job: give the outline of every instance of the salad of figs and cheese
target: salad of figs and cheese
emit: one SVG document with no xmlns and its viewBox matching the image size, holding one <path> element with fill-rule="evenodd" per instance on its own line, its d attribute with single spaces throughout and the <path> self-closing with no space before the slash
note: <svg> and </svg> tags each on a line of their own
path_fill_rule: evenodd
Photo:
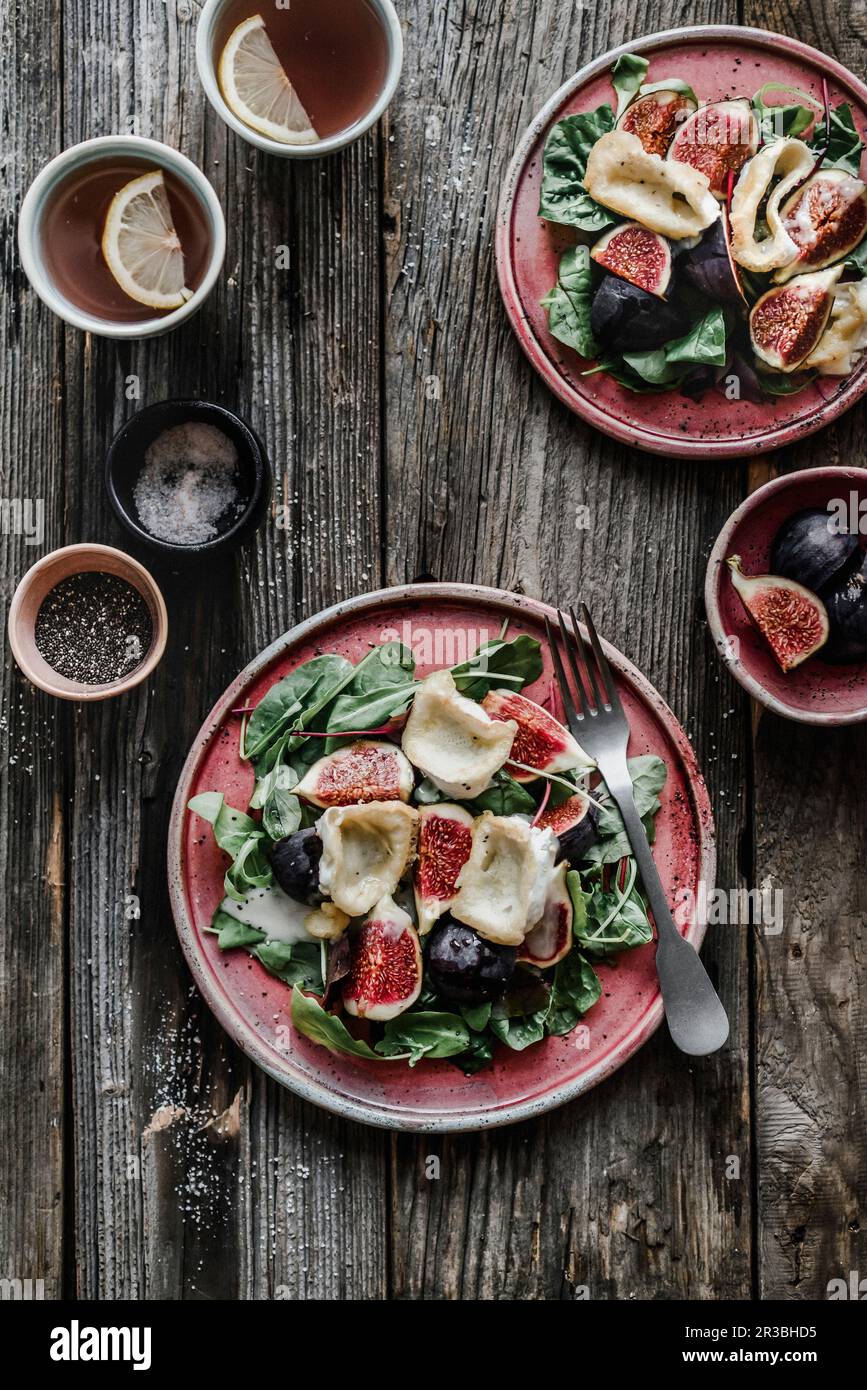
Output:
<svg viewBox="0 0 867 1390">
<path fill-rule="evenodd" d="M 240 753 L 256 774 L 248 809 L 231 808 L 217 790 L 196 795 L 188 808 L 211 825 L 217 844 L 228 855 L 223 898 L 210 926 L 222 951 L 244 950 L 292 989 L 291 1015 L 298 1031 L 332 1051 L 372 1060 L 450 1058 L 469 1075 L 491 1061 L 497 1043 L 518 1052 L 548 1036 L 569 1033 L 602 993 L 595 963 L 652 940 L 652 928 L 621 818 L 587 755 L 550 710 L 553 690 L 539 703 L 520 693 L 543 675 L 540 643 L 525 633 L 508 640 L 506 629 L 466 661 L 417 679 L 413 654 L 399 641 L 374 646 L 357 665 L 338 654 L 319 654 L 276 682 L 254 708 L 241 710 Z M 638 806 L 651 839 L 667 770 L 659 758 L 648 754 L 629 762 Z"/>
<path fill-rule="evenodd" d="M 548 134 L 543 157 L 540 217 L 575 230 L 581 239 L 560 258 L 557 283 L 543 301 L 553 337 L 595 363 L 585 374 L 606 373 L 632 392 L 678 391 L 694 398 L 713 388 L 757 403 L 796 393 L 818 377 L 849 377 L 867 347 L 867 188 L 860 177 L 863 143 L 848 103 L 831 107 L 826 81 L 821 97 L 770 82 L 753 95 L 704 103 L 683 76 L 668 75 L 647 82 L 649 63 L 638 55 L 620 56 L 610 73 L 616 101 L 558 121 Z"/>
</svg>

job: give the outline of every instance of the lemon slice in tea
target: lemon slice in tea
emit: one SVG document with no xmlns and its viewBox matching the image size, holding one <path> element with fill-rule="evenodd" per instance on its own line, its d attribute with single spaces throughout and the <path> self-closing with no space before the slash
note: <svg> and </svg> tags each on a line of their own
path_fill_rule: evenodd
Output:
<svg viewBox="0 0 867 1390">
<path fill-rule="evenodd" d="M 237 26 L 226 43 L 219 64 L 219 79 L 222 93 L 233 114 L 254 130 L 275 140 L 290 144 L 314 143 L 319 138 L 279 59 L 267 34 L 263 17 L 257 14 Z"/>
<path fill-rule="evenodd" d="M 192 291 L 186 287 L 183 249 L 174 225 L 163 173 L 156 169 L 125 184 L 114 197 L 107 213 L 102 240 L 103 256 L 112 275 L 122 290 L 136 302 L 157 310 L 170 310 L 180 307 L 192 297 Z"/>
</svg>

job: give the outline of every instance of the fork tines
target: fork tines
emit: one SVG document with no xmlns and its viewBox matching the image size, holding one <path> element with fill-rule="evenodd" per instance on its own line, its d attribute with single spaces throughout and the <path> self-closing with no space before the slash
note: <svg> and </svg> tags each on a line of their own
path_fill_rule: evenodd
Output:
<svg viewBox="0 0 867 1390">
<path fill-rule="evenodd" d="M 621 707 L 610 669 L 587 606 L 582 603 L 581 610 L 593 655 L 592 659 L 573 607 L 569 608 L 570 629 L 563 611 L 557 609 L 559 630 L 581 711 L 576 708 L 553 628 L 546 617 L 545 622 L 546 632 L 567 719 L 581 722 L 586 718 L 594 718 L 602 712 L 620 712 Z"/>
</svg>

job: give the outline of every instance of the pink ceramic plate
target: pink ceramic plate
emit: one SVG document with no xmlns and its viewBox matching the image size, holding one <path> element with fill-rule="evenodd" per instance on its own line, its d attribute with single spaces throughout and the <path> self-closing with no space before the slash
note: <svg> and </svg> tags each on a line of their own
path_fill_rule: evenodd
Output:
<svg viewBox="0 0 867 1390">
<path fill-rule="evenodd" d="M 756 699 L 777 714 L 800 722 L 836 726 L 867 721 L 867 664 L 835 665 L 814 657 L 786 675 L 781 671 L 757 628 L 751 623 L 732 584 L 725 558 L 739 553 L 746 575 L 768 573 L 773 540 L 783 523 L 799 510 L 827 507 L 830 500 L 841 499 L 856 514 L 861 503 L 867 511 L 867 469 L 830 467 L 785 474 L 757 489 L 730 517 L 713 547 L 706 575 L 705 599 L 710 629 L 719 652 L 735 679 Z"/>
<path fill-rule="evenodd" d="M 647 451 L 674 456 L 727 458 L 767 452 L 814 432 L 849 409 L 867 389 L 867 361 L 849 379 L 821 379 L 797 395 L 760 404 L 730 400 L 713 390 L 696 403 L 676 392 L 636 396 L 605 374 L 581 376 L 589 364 L 550 335 L 541 301 L 556 282 L 559 256 L 577 237 L 567 228 L 547 223 L 538 217 L 542 154 L 549 128 L 562 117 L 615 101 L 609 78 L 612 64 L 622 52 L 641 52 L 650 62 L 648 81 L 677 75 L 691 84 L 703 102 L 753 94 L 767 82 L 779 82 L 808 91 L 821 101 L 823 77 L 828 79 L 831 103 L 849 102 L 861 133 L 867 126 L 867 87 L 838 62 L 787 36 L 738 26 L 703 26 L 669 31 L 634 40 L 591 62 L 556 93 L 524 134 L 508 173 L 498 213 L 496 248 L 498 275 L 507 313 L 526 355 L 550 388 L 573 411 L 613 438 Z M 769 104 L 787 99 L 779 94 L 769 98 Z"/>
<path fill-rule="evenodd" d="M 543 618 L 553 611 L 532 600 L 476 586 L 423 584 L 388 590 L 352 599 L 305 622 L 263 652 L 221 697 L 195 741 L 179 781 L 169 832 L 168 867 L 173 910 L 182 946 L 198 986 L 227 1032 L 258 1065 L 298 1094 L 338 1114 L 383 1127 L 420 1131 L 480 1129 L 541 1113 L 586 1091 L 625 1062 L 661 1023 L 663 1016 L 651 945 L 625 954 L 615 967 L 602 966 L 603 996 L 587 1017 L 588 1030 L 546 1041 L 521 1053 L 499 1050 L 494 1065 L 468 1078 L 447 1061 L 424 1062 L 411 1071 L 402 1063 L 376 1063 L 335 1056 L 292 1030 L 289 1014 L 289 990 L 241 951 L 221 956 L 215 937 L 205 931 L 222 896 L 224 861 L 207 826 L 184 810 L 191 795 L 210 789 L 222 790 L 230 804 L 245 808 L 253 785 L 252 770 L 238 759 L 238 718 L 230 710 L 259 700 L 275 681 L 320 651 L 336 651 L 357 662 L 375 643 L 400 637 L 415 653 L 419 675 L 464 659 L 509 621 L 511 636 L 523 631 L 544 640 Z M 685 888 L 696 897 L 700 880 L 712 887 L 715 869 L 714 827 L 707 792 L 686 736 L 660 696 L 628 661 L 608 647 L 632 730 L 631 753 L 656 752 L 666 760 L 669 775 L 658 820 L 655 856 L 672 905 Z M 539 698 L 551 690 L 553 678 L 547 651 L 543 676 L 529 692 Z M 692 921 L 685 933 L 698 949 L 704 933 L 704 921 Z"/>
</svg>

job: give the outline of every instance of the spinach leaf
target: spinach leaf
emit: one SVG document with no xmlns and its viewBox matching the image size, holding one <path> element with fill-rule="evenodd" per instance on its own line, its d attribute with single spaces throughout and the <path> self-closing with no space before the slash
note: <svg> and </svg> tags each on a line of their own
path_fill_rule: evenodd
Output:
<svg viewBox="0 0 867 1390">
<path fill-rule="evenodd" d="M 446 1058 L 464 1052 L 470 1044 L 470 1034 L 464 1022 L 455 1014 L 440 1012 L 409 1012 L 389 1021 L 385 1026 L 384 1036 L 376 1045 L 376 1051 L 386 1057 L 407 1057 L 411 1068 L 424 1058 Z"/>
<path fill-rule="evenodd" d="M 264 831 L 257 828 L 256 832 L 247 837 L 224 877 L 224 887 L 227 895 L 239 902 L 245 902 L 249 888 L 268 887 L 273 881 L 273 875 L 270 864 L 265 854 Z"/>
<path fill-rule="evenodd" d="M 662 388 L 674 386 L 683 378 L 684 371 L 668 361 L 665 348 L 655 348 L 632 353 L 623 353 L 623 362 L 635 372 L 648 385 Z"/>
<path fill-rule="evenodd" d="M 786 397 L 798 394 L 815 380 L 817 373 L 813 371 L 803 371 L 791 375 L 777 374 L 771 372 L 757 371 L 756 374 L 761 390 L 766 394 L 773 397 Z"/>
<path fill-rule="evenodd" d="M 586 358 L 591 359 L 598 355 L 599 347 L 593 333 L 591 324 L 592 292 L 592 264 L 588 247 L 581 245 L 570 249 L 562 257 L 559 264 L 558 283 L 542 302 L 542 306 L 548 310 L 549 330 L 554 337 Z"/>
<path fill-rule="evenodd" d="M 800 136 L 808 128 L 815 118 L 815 111 L 812 106 L 806 106 L 799 104 L 767 105 L 764 100 L 765 95 L 772 91 L 783 91 L 804 96 L 806 100 L 812 102 L 812 98 L 782 84 L 770 83 L 760 89 L 753 98 L 752 102 L 754 113 L 759 124 L 760 143 L 764 144 L 774 139 Z"/>
<path fill-rule="evenodd" d="M 469 1030 L 475 1033 L 482 1033 L 487 1027 L 490 1020 L 492 1008 L 491 1002 L 475 1005 L 459 1005 L 460 1013 Z"/>
<path fill-rule="evenodd" d="M 867 236 L 849 253 L 845 263 L 847 268 L 858 272 L 863 277 L 867 276 Z"/>
<path fill-rule="evenodd" d="M 225 951 L 260 944 L 265 938 L 262 931 L 232 917 L 219 907 L 208 930 L 218 934 L 218 943 L 220 950 Z"/>
<path fill-rule="evenodd" d="M 827 144 L 828 150 L 824 161 L 826 166 L 831 166 L 845 170 L 854 176 L 859 178 L 861 159 L 864 146 L 859 133 L 856 129 L 850 106 L 843 102 L 830 112 L 830 136 L 824 119 L 818 123 L 810 146 L 818 152 L 823 150 Z"/>
<path fill-rule="evenodd" d="M 469 660 L 452 668 L 452 675 L 460 693 L 474 700 L 481 700 L 490 689 L 506 686 L 511 690 L 517 690 L 536 681 L 542 674 L 541 646 L 538 640 L 525 634 L 509 640 L 498 638 L 482 644 Z"/>
<path fill-rule="evenodd" d="M 599 138 L 613 129 L 615 117 L 610 105 L 604 104 L 594 111 L 567 117 L 554 125 L 546 141 L 544 152 L 539 215 L 549 221 L 571 226 L 583 231 L 599 232 L 621 219 L 596 203 L 587 192 L 582 183 L 589 153 Z"/>
<path fill-rule="evenodd" d="M 555 968 L 551 997 L 547 1016 L 545 1021 L 547 1034 L 560 1036 L 571 1031 L 580 1019 L 596 1002 L 601 994 L 601 983 L 592 966 L 575 947 Z"/>
<path fill-rule="evenodd" d="M 324 654 L 313 658 L 274 684 L 265 694 L 250 717 L 244 738 L 244 756 L 254 762 L 290 728 L 310 725 L 312 717 L 354 677 L 356 669 L 346 658 L 336 654 Z"/>
<path fill-rule="evenodd" d="M 547 1014 L 547 1008 L 531 1015 L 510 1017 L 495 1006 L 490 1021 L 490 1028 L 497 1039 L 515 1051 L 521 1051 L 542 1040 L 545 1035 L 545 1022 Z"/>
<path fill-rule="evenodd" d="M 627 764 L 632 780 L 637 809 L 652 843 L 654 831 L 653 818 L 660 808 L 659 793 L 665 785 L 667 771 L 664 761 L 656 755 L 648 754 L 627 760 Z M 586 853 L 585 860 L 594 863 L 610 863 L 631 855 L 631 846 L 619 811 L 610 796 L 604 803 L 597 822 L 597 840 Z"/>
<path fill-rule="evenodd" d="M 667 363 L 696 363 L 724 367 L 726 360 L 726 323 L 722 309 L 718 307 L 711 310 L 682 337 L 665 344 L 665 358 Z"/>
<path fill-rule="evenodd" d="M 493 1052 L 491 1035 L 487 1032 L 471 1033 L 469 1048 L 451 1059 L 466 1075 L 473 1075 L 485 1066 L 491 1063 L 493 1056 Z"/>
<path fill-rule="evenodd" d="M 647 74 L 649 66 L 648 61 L 638 55 L 624 54 L 618 58 L 612 70 L 611 80 L 618 99 L 616 116 L 617 120 L 637 94 Z"/>
<path fill-rule="evenodd" d="M 301 942 L 289 943 L 274 941 L 266 941 L 254 947 L 252 953 L 269 972 L 287 984 L 322 995 L 324 989 L 322 970 L 322 950 L 320 942 Z"/>
<path fill-rule="evenodd" d="M 227 805 L 223 794 L 219 792 L 206 792 L 193 797 L 188 804 L 189 809 L 211 824 L 217 845 L 234 859 L 240 852 L 250 836 L 260 832 L 257 823 L 244 813 Z"/>
<path fill-rule="evenodd" d="M 466 803 L 468 808 L 476 816 L 487 810 L 499 816 L 522 815 L 534 815 L 537 809 L 536 801 L 527 789 L 502 770 L 494 774 L 491 786 L 472 802 Z"/>
<path fill-rule="evenodd" d="M 611 355 L 598 361 L 593 370 L 582 372 L 583 377 L 604 373 L 610 376 L 626 389 L 638 394 L 650 394 L 663 390 L 672 389 L 678 384 L 680 377 L 675 378 L 670 384 L 650 384 L 630 366 L 623 356 Z M 654 370 L 654 363 L 648 362 L 647 370 L 652 374 Z M 648 354 L 630 354 L 631 357 L 641 356 L 643 362 Z"/>
<path fill-rule="evenodd" d="M 390 642 L 374 650 L 358 667 L 356 677 L 336 699 L 328 714 L 326 728 L 333 737 L 325 741 L 324 753 L 329 754 L 341 745 L 340 734 L 378 728 L 406 710 L 415 693 L 416 685 L 414 678 L 415 662 L 410 651 L 399 642 Z"/>
<path fill-rule="evenodd" d="M 307 995 L 296 985 L 293 989 L 291 1011 L 293 1025 L 300 1033 L 334 1053 L 354 1056 L 370 1060 L 383 1060 L 366 1043 L 354 1038 L 340 1019 L 324 1010 L 317 1000 Z"/>
<path fill-rule="evenodd" d="M 427 778 L 423 778 L 416 787 L 413 794 L 413 799 L 417 804 L 426 805 L 438 804 L 452 799 Z"/>
<path fill-rule="evenodd" d="M 626 886 L 622 892 L 613 884 L 607 891 L 602 888 L 601 871 L 598 871 L 589 894 L 585 893 L 581 876 L 574 870 L 567 873 L 567 884 L 573 903 L 581 902 L 584 915 L 580 925 L 573 920 L 573 931 L 577 945 L 592 959 L 598 959 L 645 944 L 652 940 L 653 933 L 646 906 L 636 887 L 637 866 L 634 859 L 630 858 Z"/>
</svg>

